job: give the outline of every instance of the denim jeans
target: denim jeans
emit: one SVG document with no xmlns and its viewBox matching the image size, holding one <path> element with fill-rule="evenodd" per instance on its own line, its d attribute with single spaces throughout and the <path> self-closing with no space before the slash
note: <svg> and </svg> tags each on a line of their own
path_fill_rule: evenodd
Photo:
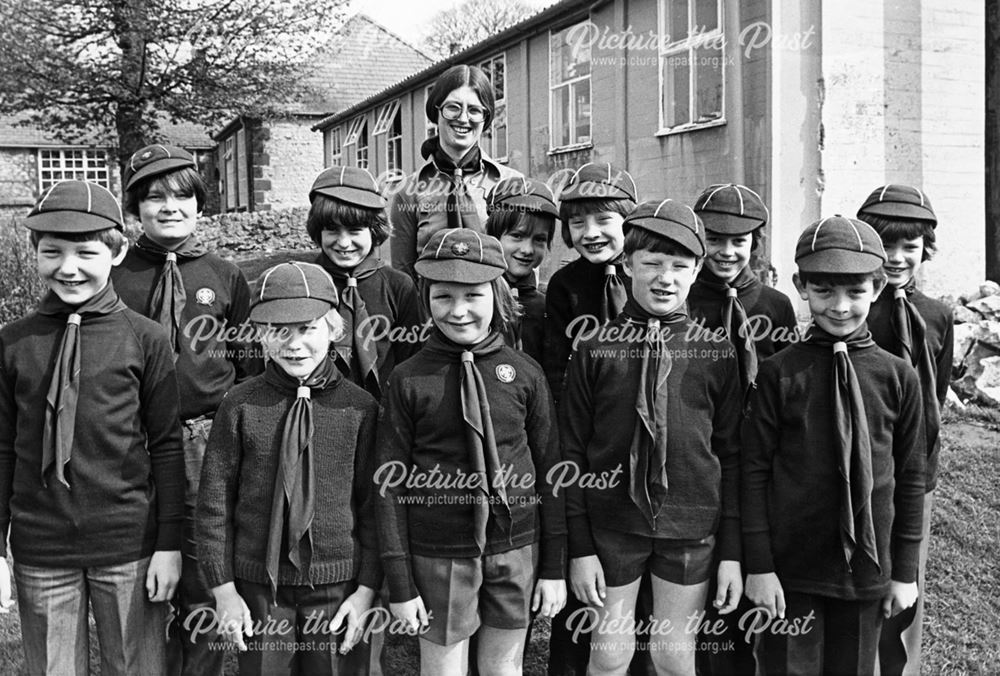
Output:
<svg viewBox="0 0 1000 676">
<path fill-rule="evenodd" d="M 165 643 L 164 626 L 167 609 L 166 603 L 149 603 L 145 584 L 150 558 L 146 557 L 129 563 L 91 568 L 56 568 L 29 566 L 13 562 L 27 674 L 50 674 L 87 676 L 89 669 L 88 604 L 93 611 L 100 648 L 102 676 L 159 675 L 165 672 Z"/>
</svg>

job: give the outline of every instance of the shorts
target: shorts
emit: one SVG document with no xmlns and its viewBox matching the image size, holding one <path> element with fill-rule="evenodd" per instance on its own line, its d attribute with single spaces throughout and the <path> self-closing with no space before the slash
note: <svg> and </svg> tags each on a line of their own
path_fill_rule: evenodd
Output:
<svg viewBox="0 0 1000 676">
<path fill-rule="evenodd" d="M 429 630 L 420 637 L 440 645 L 448 645 L 467 639 L 478 630 L 480 624 L 500 629 L 514 629 L 527 628 L 530 620 L 530 608 L 538 563 L 538 545 L 534 544 L 505 552 L 474 558 L 440 558 L 412 555 L 411 560 L 413 578 L 426 610 L 430 613 Z"/>
<path fill-rule="evenodd" d="M 647 571 L 659 578 L 675 584 L 688 586 L 708 581 L 712 566 L 715 539 L 713 534 L 696 540 L 664 539 L 621 532 L 608 529 L 593 528 L 593 538 L 597 555 L 602 566 L 606 585 L 612 587 L 625 586 L 639 579 Z"/>
</svg>

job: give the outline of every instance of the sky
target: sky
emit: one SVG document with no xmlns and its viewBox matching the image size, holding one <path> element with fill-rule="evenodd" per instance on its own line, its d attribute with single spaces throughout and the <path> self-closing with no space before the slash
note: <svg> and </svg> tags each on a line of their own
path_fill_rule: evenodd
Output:
<svg viewBox="0 0 1000 676">
<path fill-rule="evenodd" d="M 460 0 L 354 0 L 352 6 L 354 10 L 365 13 L 394 32 L 412 43 L 420 43 L 428 27 L 430 21 L 438 12 L 446 10 L 460 4 Z M 526 4 L 537 9 L 553 4 L 555 0 L 523 0 Z"/>
</svg>

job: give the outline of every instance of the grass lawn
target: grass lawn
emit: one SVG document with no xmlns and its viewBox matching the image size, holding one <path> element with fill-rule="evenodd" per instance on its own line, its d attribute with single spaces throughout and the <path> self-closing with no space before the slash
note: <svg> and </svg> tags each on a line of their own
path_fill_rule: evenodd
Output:
<svg viewBox="0 0 1000 676">
<path fill-rule="evenodd" d="M 993 674 L 1000 663 L 1000 643 L 996 640 L 1000 625 L 1000 490 L 1000 412 L 970 409 L 962 413 L 945 412 L 940 479 L 936 493 L 927 579 L 923 674 Z M 16 610 L 0 616 L 0 674 L 20 674 L 23 661 L 20 644 L 19 622 Z M 418 673 L 415 641 L 397 638 L 389 638 L 389 676 L 407 676 Z M 538 623 L 525 667 L 525 674 L 543 674 L 547 651 L 548 625 Z M 236 673 L 234 659 L 226 673 Z"/>
</svg>

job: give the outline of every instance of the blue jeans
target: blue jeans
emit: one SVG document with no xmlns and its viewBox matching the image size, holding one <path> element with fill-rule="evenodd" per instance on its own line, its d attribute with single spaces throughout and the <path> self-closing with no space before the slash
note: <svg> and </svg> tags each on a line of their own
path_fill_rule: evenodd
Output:
<svg viewBox="0 0 1000 676">
<path fill-rule="evenodd" d="M 149 603 L 145 586 L 149 557 L 128 563 L 92 568 L 56 568 L 29 566 L 13 562 L 27 674 L 50 674 L 87 676 L 89 670 L 88 603 L 93 612 L 100 646 L 101 672 L 104 676 L 127 676 L 133 674 L 157 675 L 165 673 L 165 627 L 166 603 Z"/>
</svg>

